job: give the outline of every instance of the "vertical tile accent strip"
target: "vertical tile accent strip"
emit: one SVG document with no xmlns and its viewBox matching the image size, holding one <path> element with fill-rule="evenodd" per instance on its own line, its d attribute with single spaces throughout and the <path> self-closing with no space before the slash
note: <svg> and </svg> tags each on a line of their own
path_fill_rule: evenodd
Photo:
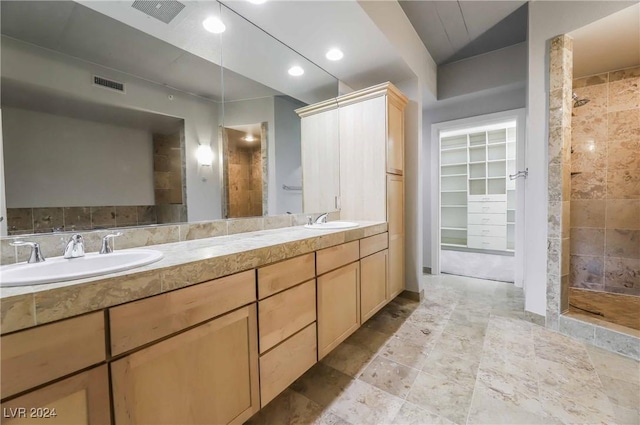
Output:
<svg viewBox="0 0 640 425">
<path fill-rule="evenodd" d="M 571 162 L 571 125 L 572 103 L 573 41 L 568 35 L 561 35 L 551 40 L 550 45 L 549 73 L 549 129 L 548 150 L 549 154 L 548 165 L 548 210 L 547 299 L 546 326 L 555 330 L 559 330 L 559 315 L 568 308 L 569 253 L 563 251 L 568 251 L 570 243 L 566 227 L 569 226 L 569 212 L 564 210 L 570 208 L 571 184 L 570 180 Z"/>
</svg>

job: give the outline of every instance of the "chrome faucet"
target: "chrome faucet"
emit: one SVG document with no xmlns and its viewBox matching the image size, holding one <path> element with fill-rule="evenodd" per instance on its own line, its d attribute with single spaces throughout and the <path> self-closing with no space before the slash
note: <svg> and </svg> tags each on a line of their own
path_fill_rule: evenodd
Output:
<svg viewBox="0 0 640 425">
<path fill-rule="evenodd" d="M 324 213 L 317 217 L 315 221 L 315 224 L 323 224 L 327 222 L 328 214 L 330 213 Z"/>
<path fill-rule="evenodd" d="M 39 243 L 26 241 L 16 241 L 9 244 L 12 246 L 30 246 L 31 250 L 29 258 L 27 262 L 30 263 L 38 263 L 43 262 L 46 260 L 41 250 Z"/>
<path fill-rule="evenodd" d="M 100 251 L 98 252 L 101 254 L 106 254 L 111 253 L 113 252 L 113 248 L 111 246 L 109 242 L 110 240 L 116 237 L 122 236 L 123 234 L 122 232 L 118 232 L 116 233 L 107 235 L 102 238 L 102 242 Z"/>
<path fill-rule="evenodd" d="M 63 255 L 65 259 L 69 259 L 83 257 L 85 254 L 84 245 L 84 241 L 82 235 L 78 234 L 74 234 L 71 238 L 67 244 L 64 251 Z"/>
</svg>

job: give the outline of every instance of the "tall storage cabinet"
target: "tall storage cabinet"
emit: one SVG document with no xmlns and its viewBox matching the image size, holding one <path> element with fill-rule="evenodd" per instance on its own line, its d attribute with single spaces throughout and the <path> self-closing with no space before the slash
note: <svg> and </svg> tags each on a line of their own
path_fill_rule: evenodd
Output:
<svg viewBox="0 0 640 425">
<path fill-rule="evenodd" d="M 404 271 L 404 243 L 405 239 L 404 212 L 404 110 L 408 100 L 396 87 L 389 83 L 385 83 L 338 98 L 340 137 L 340 184 L 341 220 L 384 220 L 388 222 L 389 247 L 388 252 L 388 298 L 393 298 L 403 291 L 405 286 Z"/>
<path fill-rule="evenodd" d="M 302 118 L 303 195 L 305 212 L 316 212 L 328 210 L 316 207 L 333 205 L 327 186 L 335 185 L 329 173 L 337 168 L 339 172 L 339 198 L 336 204 L 342 220 L 371 220 L 388 222 L 389 232 L 387 296 L 391 299 L 404 290 L 404 111 L 408 99 L 391 83 L 384 83 L 321 103 L 296 110 Z M 327 126 L 334 122 L 337 112 L 337 120 L 339 155 L 324 153 L 320 155 L 319 151 L 335 146 L 335 132 L 318 124 L 323 122 Z M 307 164 L 304 158 L 309 158 L 313 164 Z"/>
</svg>

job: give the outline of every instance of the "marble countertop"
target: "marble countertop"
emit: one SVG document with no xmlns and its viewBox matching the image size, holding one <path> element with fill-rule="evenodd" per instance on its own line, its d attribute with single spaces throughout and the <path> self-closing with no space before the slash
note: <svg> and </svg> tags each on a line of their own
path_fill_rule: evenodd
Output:
<svg viewBox="0 0 640 425">
<path fill-rule="evenodd" d="M 132 301 L 258 267 L 332 246 L 381 233 L 387 230 L 387 222 L 369 222 L 359 221 L 360 227 L 350 229 L 317 231 L 300 226 L 238 234 L 144 247 L 161 251 L 165 255 L 160 261 L 134 269 L 106 275 L 69 281 L 29 286 L 0 288 L 0 329 L 2 334 L 15 331 Z"/>
</svg>

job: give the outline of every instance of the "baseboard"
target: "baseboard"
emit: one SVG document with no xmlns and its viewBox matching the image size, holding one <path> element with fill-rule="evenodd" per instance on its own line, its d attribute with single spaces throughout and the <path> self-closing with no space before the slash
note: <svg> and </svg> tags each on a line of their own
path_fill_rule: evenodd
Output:
<svg viewBox="0 0 640 425">
<path fill-rule="evenodd" d="M 405 290 L 399 294 L 400 297 L 408 299 L 415 301 L 420 302 L 424 299 L 424 289 L 419 292 L 420 293 L 412 291 Z"/>
</svg>

